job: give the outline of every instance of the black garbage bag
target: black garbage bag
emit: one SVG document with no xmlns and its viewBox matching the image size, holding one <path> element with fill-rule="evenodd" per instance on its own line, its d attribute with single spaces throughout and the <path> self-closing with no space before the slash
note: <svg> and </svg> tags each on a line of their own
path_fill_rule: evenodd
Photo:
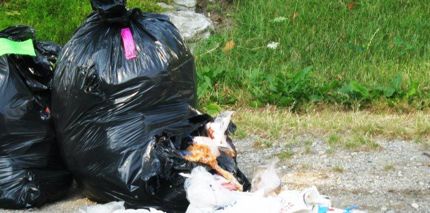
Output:
<svg viewBox="0 0 430 213">
<path fill-rule="evenodd" d="M 71 185 L 72 177 L 70 173 L 65 170 L 65 166 L 61 161 L 50 114 L 50 83 L 53 76 L 54 64 L 61 49 L 58 45 L 48 42 L 34 42 L 34 49 L 31 41 L 30 46 L 36 57 L 24 55 L 8 54 L 0 56 L 0 208 L 10 208 L 14 209 L 38 207 L 47 202 L 56 200 L 63 196 Z M 34 38 L 34 30 L 26 26 L 9 27 L 0 32 L 0 38 L 20 42 Z"/>
<path fill-rule="evenodd" d="M 94 11 L 64 47 L 53 79 L 53 113 L 60 146 L 68 167 L 87 196 L 91 199 L 100 202 L 123 200 L 128 207 L 138 208 L 153 207 L 171 212 L 176 211 L 184 211 L 188 205 L 183 185 L 185 179 L 178 173 L 188 172 L 197 165 L 184 161 L 177 150 L 188 146 L 192 134 L 198 134 L 202 127 L 213 118 L 198 114 L 193 109 L 196 102 L 196 75 L 193 57 L 185 45 L 178 31 L 165 15 L 143 13 L 137 9 L 126 10 L 125 1 L 115 0 L 91 0 Z M 237 168 L 235 160 L 221 155 L 221 166 L 234 173 L 244 183 L 249 183 Z"/>
</svg>

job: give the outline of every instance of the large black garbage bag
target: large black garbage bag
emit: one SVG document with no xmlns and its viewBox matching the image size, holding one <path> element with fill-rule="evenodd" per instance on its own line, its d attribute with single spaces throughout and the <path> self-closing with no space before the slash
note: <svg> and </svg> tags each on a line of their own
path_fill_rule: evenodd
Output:
<svg viewBox="0 0 430 213">
<path fill-rule="evenodd" d="M 71 184 L 72 178 L 70 173 L 65 170 L 59 154 L 49 110 L 50 100 L 49 84 L 53 75 L 54 64 L 61 49 L 58 45 L 47 42 L 36 42 L 34 45 L 36 57 L 30 56 L 7 54 L 0 57 L 0 208 L 26 208 L 37 207 L 49 201 L 53 201 L 64 195 Z M 0 38 L 5 38 L 18 42 L 34 38 L 34 30 L 28 27 L 18 26 L 0 31 Z"/>
<path fill-rule="evenodd" d="M 91 1 L 94 11 L 65 46 L 59 60 L 53 82 L 53 113 L 61 149 L 67 164 L 87 197 L 99 202 L 107 202 L 117 200 L 124 200 L 128 206 L 136 208 L 153 207 L 169 211 L 184 211 L 188 205 L 183 187 L 184 179 L 179 173 L 190 171 L 195 165 L 184 161 L 177 150 L 186 147 L 192 137 L 212 118 L 199 115 L 192 109 L 196 102 L 196 83 L 194 59 L 185 45 L 178 31 L 164 15 L 144 13 L 137 9 L 127 10 L 122 0 Z M 221 155 L 222 166 L 238 175 L 242 181 L 248 183 L 246 179 L 237 168 L 235 160 Z M 131 57 L 127 48 L 131 45 L 122 36 L 122 32 L 127 32 L 128 27 L 135 43 L 136 55 Z"/>
</svg>

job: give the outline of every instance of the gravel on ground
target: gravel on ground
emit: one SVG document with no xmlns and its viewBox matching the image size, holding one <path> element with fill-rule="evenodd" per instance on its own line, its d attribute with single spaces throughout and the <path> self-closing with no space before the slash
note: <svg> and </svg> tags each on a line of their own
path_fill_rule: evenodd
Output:
<svg viewBox="0 0 430 213">
<path fill-rule="evenodd" d="M 311 147 L 296 143 L 292 146 L 281 145 L 289 143 L 277 143 L 269 148 L 256 147 L 253 137 L 236 141 L 238 152 L 238 160 L 239 166 L 248 177 L 252 177 L 255 172 L 288 148 L 292 154 L 289 158 L 284 158 L 278 163 L 279 173 L 286 187 L 290 189 L 302 189 L 316 185 L 320 192 L 331 197 L 333 206 L 345 208 L 352 205 L 356 205 L 369 212 L 430 212 L 430 150 L 426 147 L 413 142 L 397 140 L 391 141 L 383 140 L 377 141 L 381 148 L 373 151 L 351 151 L 342 149 L 331 151 L 323 141 L 314 138 Z M 60 212 L 69 213 L 79 212 L 79 209 L 94 203 L 80 195 L 79 191 L 74 191 L 64 200 L 46 206 L 40 209 L 33 209 L 33 212 L 47 213 Z M 0 210 L 0 212 L 9 213 L 17 213 L 26 211 Z"/>
</svg>

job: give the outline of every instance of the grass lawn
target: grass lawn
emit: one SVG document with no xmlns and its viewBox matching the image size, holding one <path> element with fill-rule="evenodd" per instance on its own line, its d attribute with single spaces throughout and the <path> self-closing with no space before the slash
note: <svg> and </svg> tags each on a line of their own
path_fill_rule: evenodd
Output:
<svg viewBox="0 0 430 213">
<path fill-rule="evenodd" d="M 427 108 L 430 104 L 430 4 L 426 1 L 390 0 L 341 0 L 337 1 L 327 0 L 314 1 L 308 0 L 236 0 L 229 15 L 236 25 L 215 35 L 201 45 L 197 52 L 200 87 L 200 96 L 205 103 L 219 103 L 229 105 L 233 104 L 241 106 L 261 106 L 269 104 L 294 108 L 301 108 L 305 105 L 320 103 L 338 104 L 349 107 L 360 108 L 382 104 L 391 107 L 407 105 L 417 109 Z M 266 46 L 273 41 L 279 44 L 276 49 L 271 49 Z"/>
</svg>

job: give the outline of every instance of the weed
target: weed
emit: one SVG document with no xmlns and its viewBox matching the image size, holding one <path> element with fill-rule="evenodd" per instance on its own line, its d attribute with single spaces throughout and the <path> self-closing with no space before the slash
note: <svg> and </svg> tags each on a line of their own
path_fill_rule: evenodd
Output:
<svg viewBox="0 0 430 213">
<path fill-rule="evenodd" d="M 293 152 L 290 150 L 286 150 L 284 151 L 283 151 L 277 154 L 277 157 L 281 160 L 286 160 L 290 159 L 294 156 L 294 152 Z"/>
<path fill-rule="evenodd" d="M 312 141 L 308 140 L 306 140 L 303 144 L 305 148 L 304 153 L 307 154 L 311 154 L 312 152 Z"/>
<path fill-rule="evenodd" d="M 329 146 L 335 146 L 339 144 L 340 140 L 341 140 L 339 135 L 335 134 L 331 134 L 328 139 L 327 142 Z"/>
<path fill-rule="evenodd" d="M 312 168 L 309 164 L 303 163 L 305 164 L 299 164 L 297 167 L 298 169 L 302 171 L 309 170 Z"/>
<path fill-rule="evenodd" d="M 235 132 L 233 136 L 234 139 L 243 139 L 247 137 L 248 136 L 247 132 L 240 128 L 238 128 Z"/>
<path fill-rule="evenodd" d="M 355 151 L 361 150 L 365 151 L 376 150 L 381 147 L 380 146 L 380 145 L 376 143 L 373 139 L 365 135 L 361 135 L 355 134 L 357 135 L 353 135 L 353 137 L 344 144 L 345 148 Z"/>
<path fill-rule="evenodd" d="M 254 148 L 271 148 L 273 146 L 273 142 L 269 140 L 260 139 L 256 141 L 255 142 L 253 145 Z"/>
<path fill-rule="evenodd" d="M 394 171 L 395 169 L 394 165 L 390 164 L 384 166 L 383 170 L 387 172 L 390 171 Z"/>
<path fill-rule="evenodd" d="M 338 173 L 343 173 L 344 172 L 344 168 L 340 166 L 336 166 L 332 168 L 332 171 Z"/>
<path fill-rule="evenodd" d="M 325 153 L 329 155 L 331 155 L 335 153 L 335 149 L 331 147 L 329 147 L 326 151 Z"/>
</svg>

